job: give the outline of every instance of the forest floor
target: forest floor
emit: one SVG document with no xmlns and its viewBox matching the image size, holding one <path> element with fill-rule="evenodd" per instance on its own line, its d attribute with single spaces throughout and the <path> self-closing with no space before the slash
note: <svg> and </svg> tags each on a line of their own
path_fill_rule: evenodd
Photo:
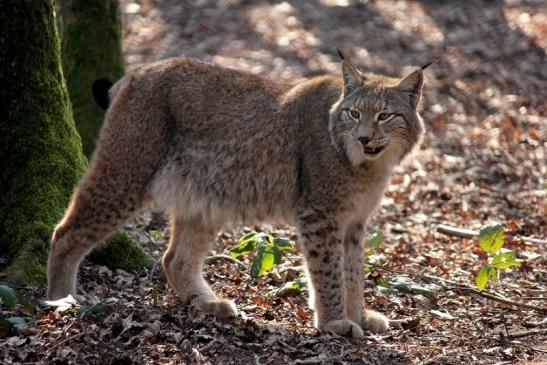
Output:
<svg viewBox="0 0 547 365">
<path fill-rule="evenodd" d="M 42 306 L 17 334 L 0 339 L 0 363 L 83 364 L 547 364 L 547 200 L 546 169 L 547 8 L 542 0 L 480 1 L 368 1 L 334 0 L 281 2 L 277 1 L 147 0 L 136 4 L 123 0 L 123 38 L 128 69 L 166 57 L 188 55 L 291 84 L 323 73 L 340 74 L 340 63 L 333 48 L 338 47 L 363 70 L 396 76 L 435 58 L 439 61 L 425 71 L 426 78 L 423 116 L 428 130 L 421 149 L 396 171 L 369 229 L 382 231 L 385 237 L 366 275 L 365 305 L 406 323 L 381 335 L 366 334 L 363 339 L 353 340 L 330 335 L 321 335 L 312 327 L 312 313 L 307 304 L 305 289 L 288 296 L 276 295 L 276 289 L 297 276 L 303 260 L 296 251 L 285 255 L 280 268 L 258 280 L 249 276 L 252 257 L 242 256 L 237 264 L 223 256 L 244 233 L 252 229 L 298 240 L 294 228 L 286 226 L 234 227 L 220 232 L 205 268 L 205 276 L 217 292 L 236 301 L 242 316 L 227 321 L 193 316 L 168 287 L 159 260 L 168 240 L 165 218 L 147 213 L 125 225 L 159 263 L 148 272 L 126 272 L 84 263 L 80 275 L 80 292 L 97 300 L 87 310 L 56 312 Z M 488 261 L 476 238 L 463 238 L 437 232 L 439 224 L 474 230 L 492 222 L 504 223 L 507 233 L 506 248 L 514 251 L 522 266 L 506 271 L 481 294 L 472 289 L 477 271 Z M 44 287 L 16 288 L 35 304 L 46 295 Z M 406 282 L 406 289 L 381 288 L 397 280 Z M 484 292 L 506 299 L 506 303 L 485 298 Z M 11 315 L 24 317 L 19 307 Z"/>
</svg>

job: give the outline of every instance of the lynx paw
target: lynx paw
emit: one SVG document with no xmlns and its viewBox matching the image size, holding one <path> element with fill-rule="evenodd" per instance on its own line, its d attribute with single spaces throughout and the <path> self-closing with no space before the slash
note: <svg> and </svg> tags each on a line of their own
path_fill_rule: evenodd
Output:
<svg viewBox="0 0 547 365">
<path fill-rule="evenodd" d="M 233 301 L 225 299 L 218 299 L 216 300 L 212 300 L 201 302 L 196 302 L 191 304 L 190 308 L 190 312 L 191 316 L 196 317 L 201 313 L 208 314 L 212 314 L 219 318 L 234 317 L 238 315 L 238 312 L 235 304 Z"/>
<path fill-rule="evenodd" d="M 362 322 L 362 326 L 367 330 L 374 333 L 381 333 L 387 331 L 389 327 L 389 319 L 384 315 L 378 312 L 370 310 L 365 310 L 364 316 Z"/>
<path fill-rule="evenodd" d="M 355 338 L 360 338 L 364 335 L 363 331 L 359 325 L 347 319 L 341 320 L 334 320 L 329 322 L 323 326 L 323 330 L 333 332 L 339 335 Z"/>
</svg>

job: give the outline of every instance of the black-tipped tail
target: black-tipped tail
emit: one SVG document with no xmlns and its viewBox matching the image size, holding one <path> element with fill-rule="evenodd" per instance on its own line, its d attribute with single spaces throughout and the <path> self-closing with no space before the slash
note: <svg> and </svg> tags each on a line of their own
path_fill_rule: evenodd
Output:
<svg viewBox="0 0 547 365">
<path fill-rule="evenodd" d="M 92 91 L 94 99 L 98 106 L 102 108 L 103 110 L 107 110 L 109 106 L 110 102 L 109 97 L 109 91 L 113 84 L 111 81 L 105 78 L 101 78 L 94 81 L 92 85 Z"/>
</svg>

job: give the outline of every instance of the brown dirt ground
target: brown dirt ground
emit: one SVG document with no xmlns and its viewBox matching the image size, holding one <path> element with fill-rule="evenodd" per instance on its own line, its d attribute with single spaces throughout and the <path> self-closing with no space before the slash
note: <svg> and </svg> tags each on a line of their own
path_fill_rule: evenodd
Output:
<svg viewBox="0 0 547 365">
<path fill-rule="evenodd" d="M 368 273 L 364 303 L 395 318 L 415 321 L 382 335 L 367 334 L 364 339 L 352 340 L 329 335 L 320 336 L 312 326 L 304 292 L 290 297 L 268 296 L 269 292 L 299 274 L 292 268 L 255 279 L 248 277 L 249 258 L 241 258 L 245 268 L 222 258 L 209 260 L 204 274 L 217 292 L 234 299 L 243 315 L 235 320 L 219 321 L 212 318 L 192 318 L 168 287 L 159 264 L 152 272 L 130 273 L 87 264 L 82 266 L 80 290 L 99 299 L 107 308 L 106 312 L 85 316 L 73 311 L 58 313 L 42 307 L 30 319 L 30 328 L 0 340 L 0 363 L 81 364 L 536 364 L 547 363 L 546 313 L 539 310 L 547 306 L 547 243 L 528 243 L 518 237 L 528 236 L 545 239 L 547 231 L 546 171 L 547 7 L 541 0 L 481 1 L 365 1 L 335 0 L 282 2 L 276 1 L 144 0 L 137 4 L 123 0 L 123 37 L 128 68 L 171 56 L 188 55 L 274 79 L 294 83 L 317 74 L 339 73 L 339 63 L 333 47 L 339 48 L 364 70 L 396 76 L 435 58 L 439 61 L 427 70 L 423 114 L 428 131 L 422 148 L 393 177 L 370 228 L 383 230 L 386 239 L 378 251 L 385 259 Z M 508 235 L 507 247 L 515 251 L 523 266 L 503 273 L 501 281 L 489 287 L 489 291 L 536 309 L 489 300 L 461 288 L 461 284 L 473 285 L 475 273 L 487 259 L 478 249 L 477 239 L 446 236 L 435 231 L 439 223 L 476 230 L 493 220 L 506 224 Z M 168 236 L 144 234 L 153 230 L 166 230 L 163 218 L 146 213 L 126 226 L 158 261 Z M 406 274 L 419 284 L 440 284 L 431 299 L 417 294 L 386 295 L 375 289 L 377 283 Z M 217 238 L 212 255 L 225 253 L 249 227 L 226 229 Z M 251 228 L 295 238 L 294 228 L 263 226 Z M 35 303 L 44 296 L 44 287 L 17 288 Z M 302 265 L 296 252 L 285 256 L 285 267 Z M 543 333 L 512 339 L 500 335 L 531 330 Z M 21 308 L 4 314 L 21 315 Z M 428 274 L 451 282 L 428 279 Z"/>
</svg>

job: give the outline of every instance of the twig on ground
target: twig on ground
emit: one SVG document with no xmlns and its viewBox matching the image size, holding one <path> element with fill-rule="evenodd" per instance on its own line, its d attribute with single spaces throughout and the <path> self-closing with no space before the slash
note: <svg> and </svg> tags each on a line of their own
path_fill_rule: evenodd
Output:
<svg viewBox="0 0 547 365">
<path fill-rule="evenodd" d="M 504 329 L 505 333 L 501 332 L 502 336 L 505 335 L 506 337 L 510 334 L 509 333 L 506 320 L 504 311 L 501 311 L 500 313 L 502 322 Z"/>
<path fill-rule="evenodd" d="M 156 285 L 154 285 L 152 286 L 153 290 L 152 293 L 153 301 L 153 305 L 156 306 L 158 305 L 158 290 Z"/>
<path fill-rule="evenodd" d="M 513 300 L 496 295 L 487 293 L 483 291 L 480 291 L 474 288 L 470 287 L 461 287 L 459 288 L 452 288 L 455 289 L 464 290 L 491 300 L 495 301 L 516 307 L 529 309 L 537 311 L 544 313 L 547 313 L 547 308 L 545 307 L 536 306 L 520 302 L 513 301 Z"/>
<path fill-rule="evenodd" d="M 148 242 L 158 250 L 162 250 L 161 249 L 153 240 L 145 229 L 141 227 L 139 227 L 139 223 L 136 217 L 133 220 L 134 226 L 135 224 L 136 229 L 139 229 L 143 235 L 144 235 Z M 151 282 L 156 268 L 159 262 L 159 260 L 154 260 L 154 264 L 151 270 L 150 271 L 149 278 L 149 282 Z"/>
<path fill-rule="evenodd" d="M 398 329 L 405 329 L 407 330 L 415 328 L 419 325 L 420 321 L 420 318 L 405 318 L 407 319 L 391 320 L 389 321 L 390 325 L 391 326 Z"/>
<path fill-rule="evenodd" d="M 21 328 L 13 327 L 14 330 L 17 335 L 21 335 L 26 336 L 36 335 L 40 333 L 40 330 L 36 328 Z"/>
<path fill-rule="evenodd" d="M 133 221 L 137 230 L 138 228 L 143 234 L 146 238 L 148 242 L 158 250 L 162 250 L 153 240 L 150 236 L 148 232 L 143 228 L 138 226 L 139 223 L 136 217 L 135 219 L 134 217 Z"/>
<path fill-rule="evenodd" d="M 87 333 L 88 332 L 81 332 L 74 335 L 70 336 L 59 342 L 47 350 L 49 355 L 50 354 L 54 352 L 53 351 L 65 343 L 69 341 L 79 337 Z"/>
<path fill-rule="evenodd" d="M 464 238 L 472 238 L 477 236 L 478 232 L 471 230 L 455 227 L 453 227 L 445 225 L 438 225 L 437 228 L 437 232 L 442 233 L 448 235 Z"/>
<path fill-rule="evenodd" d="M 301 365 L 320 364 L 327 363 L 330 361 L 334 362 L 335 361 L 339 359 L 337 358 L 330 358 L 322 356 L 315 356 L 317 357 L 313 357 L 305 359 L 298 359 L 293 362 L 291 362 L 291 365 Z"/>
<path fill-rule="evenodd" d="M 523 322 L 523 325 L 526 327 L 540 327 L 546 325 L 547 325 L 547 318 L 546 316 L 543 320 L 539 321 L 527 321 Z"/>
<path fill-rule="evenodd" d="M 437 225 L 437 232 L 448 235 L 453 236 L 464 238 L 472 238 L 478 236 L 479 232 L 467 229 L 445 225 Z M 532 237 L 522 236 L 516 236 L 513 238 L 520 239 L 525 242 L 537 244 L 547 244 L 547 240 Z"/>
<path fill-rule="evenodd" d="M 538 349 L 538 348 L 531 346 L 527 344 L 523 343 L 519 341 L 510 341 L 512 344 L 524 347 L 533 351 L 541 353 L 546 353 L 547 355 L 547 350 Z"/>
<path fill-rule="evenodd" d="M 505 333 L 501 332 L 500 335 L 509 339 L 523 338 L 524 337 L 536 335 L 547 335 L 547 328 L 543 328 L 545 329 L 534 329 L 520 332 L 512 333 Z"/>
<path fill-rule="evenodd" d="M 422 274 L 418 273 L 401 271 L 397 270 L 392 270 L 381 268 L 383 270 L 395 272 L 402 274 L 410 275 L 414 276 L 419 277 L 425 280 L 436 281 L 437 283 L 442 282 L 450 284 L 452 286 L 442 285 L 445 289 L 466 291 L 473 294 L 481 296 L 488 299 L 516 307 L 529 309 L 537 311 L 544 313 L 547 313 L 547 308 L 524 303 L 515 301 L 501 296 L 496 294 L 491 294 L 485 291 L 480 291 L 470 286 L 447 279 L 435 276 L 428 274 Z"/>
<path fill-rule="evenodd" d="M 231 261 L 229 262 L 235 263 L 242 267 L 242 268 L 246 270 L 247 268 L 248 267 L 244 263 L 237 259 L 228 255 L 221 254 L 217 254 L 219 255 L 210 256 L 205 259 L 206 264 L 211 264 L 222 260 Z"/>
<path fill-rule="evenodd" d="M 150 271 L 150 272 L 148 280 L 151 284 L 153 276 L 153 275 L 157 266 L 159 262 L 159 260 L 154 260 L 154 264 Z"/>
</svg>

